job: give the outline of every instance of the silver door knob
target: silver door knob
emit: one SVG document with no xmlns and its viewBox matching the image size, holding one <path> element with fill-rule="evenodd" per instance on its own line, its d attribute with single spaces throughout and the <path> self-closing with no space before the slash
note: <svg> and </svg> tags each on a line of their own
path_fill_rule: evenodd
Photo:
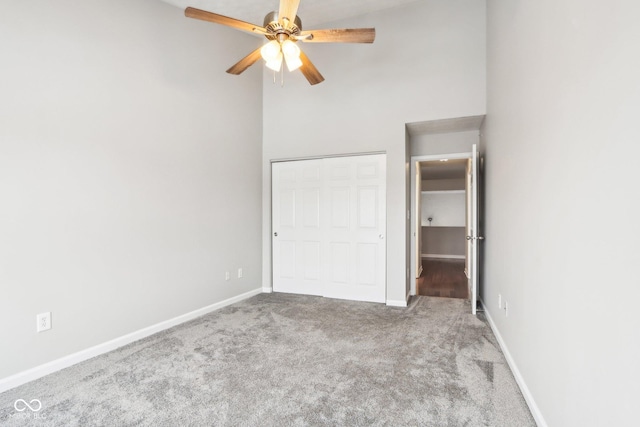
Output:
<svg viewBox="0 0 640 427">
<path fill-rule="evenodd" d="M 384 239 L 384 235 L 383 234 L 379 234 L 379 239 Z"/>
<path fill-rule="evenodd" d="M 276 232 L 274 232 L 274 236 L 277 237 L 278 235 L 278 233 Z"/>
<path fill-rule="evenodd" d="M 477 239 L 479 240 L 483 240 L 486 238 L 482 236 L 478 236 Z"/>
<path fill-rule="evenodd" d="M 474 239 L 470 236 L 466 236 L 466 240 L 471 240 Z"/>
</svg>

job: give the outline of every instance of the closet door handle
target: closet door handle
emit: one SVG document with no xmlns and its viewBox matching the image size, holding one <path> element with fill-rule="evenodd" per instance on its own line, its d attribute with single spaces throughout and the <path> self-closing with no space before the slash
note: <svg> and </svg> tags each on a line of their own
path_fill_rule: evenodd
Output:
<svg viewBox="0 0 640 427">
<path fill-rule="evenodd" d="M 276 232 L 274 232 L 274 236 L 277 237 L 278 235 L 278 233 Z"/>
</svg>

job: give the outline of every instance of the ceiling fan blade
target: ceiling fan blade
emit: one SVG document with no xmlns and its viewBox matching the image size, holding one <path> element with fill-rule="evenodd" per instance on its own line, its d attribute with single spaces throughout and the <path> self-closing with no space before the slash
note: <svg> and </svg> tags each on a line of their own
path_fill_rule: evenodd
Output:
<svg viewBox="0 0 640 427">
<path fill-rule="evenodd" d="M 232 18 L 206 11 L 191 7 L 185 8 L 185 16 L 188 17 L 201 20 L 215 23 L 227 26 L 254 34 L 266 34 L 267 30 L 261 26 L 253 24 Z"/>
<path fill-rule="evenodd" d="M 300 68 L 301 71 L 310 84 L 313 85 L 320 83 L 325 80 L 324 78 L 313 64 L 309 59 L 304 52 L 301 51 L 300 58 L 302 62 L 302 66 Z"/>
<path fill-rule="evenodd" d="M 260 53 L 262 47 L 260 47 L 255 50 L 228 69 L 226 72 L 231 74 L 238 75 L 245 71 L 248 68 L 260 59 L 261 59 L 261 51 Z"/>
<path fill-rule="evenodd" d="M 314 30 L 300 32 L 298 39 L 304 42 L 327 43 L 373 43 L 375 38 L 375 28 L 360 28 L 356 29 L 336 29 Z"/>
<path fill-rule="evenodd" d="M 300 1 L 301 0 L 280 0 L 278 16 L 280 20 L 287 18 L 290 22 L 294 22 L 295 20 Z"/>
</svg>

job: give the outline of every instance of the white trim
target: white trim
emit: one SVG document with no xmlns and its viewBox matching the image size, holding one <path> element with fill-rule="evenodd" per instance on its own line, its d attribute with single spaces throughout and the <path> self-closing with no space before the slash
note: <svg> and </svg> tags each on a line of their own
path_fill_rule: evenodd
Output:
<svg viewBox="0 0 640 427">
<path fill-rule="evenodd" d="M 271 287 L 263 287 L 262 289 L 262 293 L 271 293 L 273 292 L 273 288 Z"/>
<path fill-rule="evenodd" d="M 526 384 L 518 368 L 498 330 L 482 299 L 479 298 L 480 303 L 484 312 L 486 318 L 494 334 L 511 370 L 520 389 L 537 425 L 540 427 L 547 427 L 547 424 L 531 393 Z"/>
<path fill-rule="evenodd" d="M 385 154 L 386 156 L 387 152 L 385 151 L 372 151 L 370 152 L 358 152 L 354 153 L 334 154 L 325 155 L 309 156 L 298 157 L 288 158 L 281 158 L 271 159 L 268 161 L 272 164 L 275 163 L 296 161 L 307 160 L 311 160 L 331 158 L 362 156 L 372 155 Z"/>
<path fill-rule="evenodd" d="M 183 323 L 262 293 L 262 288 L 258 289 L 224 300 L 139 330 L 66 356 L 18 373 L 0 380 L 0 393 L 66 368 L 97 356 L 107 353 L 123 346 Z"/>
<path fill-rule="evenodd" d="M 392 307 L 407 307 L 407 301 L 405 300 L 386 300 L 386 305 Z"/>
<path fill-rule="evenodd" d="M 460 259 L 464 260 L 466 256 L 462 255 L 458 255 L 440 254 L 421 254 L 421 258 L 426 259 L 424 258 L 441 259 Z"/>
<path fill-rule="evenodd" d="M 443 159 L 454 159 L 454 160 L 471 158 L 472 152 L 471 151 L 467 152 L 464 152 L 448 154 L 430 155 L 425 155 L 411 156 L 411 161 L 414 162 L 433 161 Z"/>
</svg>

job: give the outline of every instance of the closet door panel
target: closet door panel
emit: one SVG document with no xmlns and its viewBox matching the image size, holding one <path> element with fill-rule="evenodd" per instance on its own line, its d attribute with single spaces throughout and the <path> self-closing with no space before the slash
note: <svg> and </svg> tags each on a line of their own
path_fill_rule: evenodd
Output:
<svg viewBox="0 0 640 427">
<path fill-rule="evenodd" d="M 314 295 L 322 295 L 323 291 L 321 274 L 322 240 L 322 226 L 321 209 L 323 185 L 322 180 L 322 162 L 315 160 L 272 163 L 272 231 L 273 291 Z"/>
<path fill-rule="evenodd" d="M 329 252 L 334 252 L 340 246 L 340 261 L 333 266 L 330 262 L 326 267 L 324 293 L 325 297 L 375 302 L 386 302 L 386 241 L 385 237 L 386 187 L 386 155 L 370 155 L 338 158 L 325 159 L 325 168 L 328 172 L 326 183 L 327 192 L 330 196 L 330 206 L 326 207 L 329 217 L 326 233 L 328 241 L 326 247 Z"/>
</svg>

